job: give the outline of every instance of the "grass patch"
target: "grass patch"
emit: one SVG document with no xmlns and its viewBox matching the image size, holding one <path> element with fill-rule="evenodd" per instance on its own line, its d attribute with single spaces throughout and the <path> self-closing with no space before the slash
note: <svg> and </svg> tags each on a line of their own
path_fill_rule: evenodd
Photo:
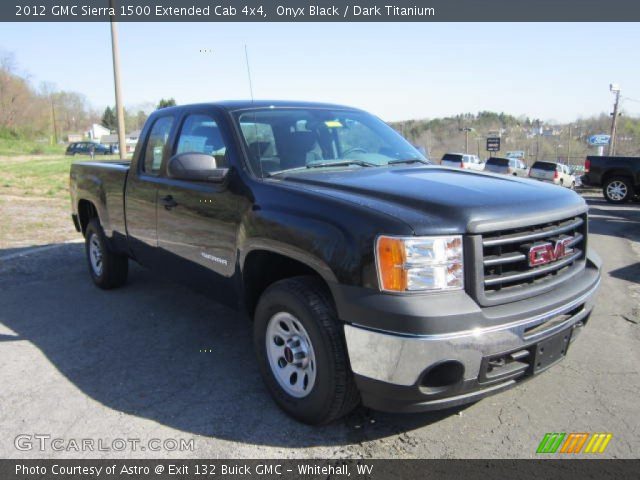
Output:
<svg viewBox="0 0 640 480">
<path fill-rule="evenodd" d="M 36 155 L 60 155 L 64 154 L 67 145 L 56 144 L 52 145 L 47 141 L 40 142 L 32 140 L 28 140 L 18 137 L 13 137 L 9 135 L 2 135 L 0 138 L 0 156 Z"/>
<path fill-rule="evenodd" d="M 54 157 L 47 158 L 34 158 L 30 159 L 8 158 L 0 158 L 0 168 L 3 188 L 0 192 L 6 194 L 11 194 L 29 196 L 68 198 L 69 173 L 72 157 Z"/>
</svg>

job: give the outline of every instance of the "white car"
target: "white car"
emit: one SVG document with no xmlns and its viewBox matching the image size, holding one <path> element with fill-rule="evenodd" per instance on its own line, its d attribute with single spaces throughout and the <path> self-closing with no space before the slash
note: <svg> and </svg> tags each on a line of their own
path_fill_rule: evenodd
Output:
<svg viewBox="0 0 640 480">
<path fill-rule="evenodd" d="M 550 161 L 538 161 L 534 163 L 529 172 L 529 177 L 542 181 L 574 189 L 576 185 L 576 179 L 567 165 L 562 164 Z"/>
<path fill-rule="evenodd" d="M 444 166 L 480 171 L 484 170 L 484 164 L 477 155 L 458 153 L 446 153 L 441 160 L 441 165 Z"/>
</svg>

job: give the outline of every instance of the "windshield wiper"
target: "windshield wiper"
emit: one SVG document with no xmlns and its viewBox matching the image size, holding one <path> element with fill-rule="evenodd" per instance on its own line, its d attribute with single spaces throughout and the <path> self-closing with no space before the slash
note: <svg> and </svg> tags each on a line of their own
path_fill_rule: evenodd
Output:
<svg viewBox="0 0 640 480">
<path fill-rule="evenodd" d="M 427 165 L 431 165 L 431 162 L 421 159 L 417 159 L 413 158 L 415 159 L 401 159 L 391 160 L 387 163 L 388 165 L 401 164 L 406 164 L 421 163 Z"/>
<path fill-rule="evenodd" d="M 379 165 L 372 163 L 360 160 L 337 160 L 339 161 L 322 162 L 318 162 L 307 164 L 305 168 L 318 168 L 338 166 L 343 166 L 356 165 L 364 167 L 374 167 Z"/>
<path fill-rule="evenodd" d="M 379 165 L 373 163 L 367 162 L 360 160 L 337 160 L 339 161 L 323 162 L 317 162 L 308 164 L 304 166 L 297 167 L 271 172 L 266 175 L 270 177 L 276 176 L 286 172 L 299 171 L 308 169 L 313 168 L 321 168 L 326 167 L 341 166 L 358 165 L 364 167 L 375 167 Z"/>
</svg>

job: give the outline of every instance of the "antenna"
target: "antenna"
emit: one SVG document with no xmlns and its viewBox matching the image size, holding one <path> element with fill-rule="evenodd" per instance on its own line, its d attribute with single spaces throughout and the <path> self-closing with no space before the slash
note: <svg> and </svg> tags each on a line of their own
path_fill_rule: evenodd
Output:
<svg viewBox="0 0 640 480">
<path fill-rule="evenodd" d="M 247 72 L 249 84 L 250 94 L 251 100 L 253 104 L 254 101 L 254 97 L 253 93 L 252 82 L 250 66 L 248 54 L 248 49 L 246 43 L 244 46 L 245 52 L 245 56 Z"/>
<path fill-rule="evenodd" d="M 252 105 L 254 104 L 254 98 L 252 84 L 252 80 L 249 60 L 248 53 L 248 48 L 246 44 L 244 46 L 245 52 L 245 56 L 246 64 L 249 86 Z M 259 152 L 257 155 L 257 162 L 259 167 L 260 173 L 260 177 L 264 179 L 264 172 L 262 167 L 261 156 Z M 255 111 L 254 114 L 254 130 L 255 138 L 258 139 L 258 131 L 257 124 L 255 121 Z"/>
</svg>

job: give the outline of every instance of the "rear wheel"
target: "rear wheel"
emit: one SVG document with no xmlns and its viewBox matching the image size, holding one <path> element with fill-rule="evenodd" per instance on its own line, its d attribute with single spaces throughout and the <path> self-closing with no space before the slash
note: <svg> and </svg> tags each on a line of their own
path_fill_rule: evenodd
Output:
<svg viewBox="0 0 640 480">
<path fill-rule="evenodd" d="M 254 325 L 254 344 L 261 373 L 269 390 L 279 407 L 298 420 L 310 424 L 324 424 L 343 416 L 354 408 L 359 402 L 359 396 L 349 364 L 343 332 L 328 294 L 320 281 L 312 277 L 295 277 L 274 283 L 262 294 L 256 310 Z"/>
<path fill-rule="evenodd" d="M 109 247 L 103 231 L 97 219 L 93 219 L 89 223 L 86 229 L 85 236 L 85 248 L 90 274 L 95 284 L 102 289 L 110 289 L 122 286 L 126 281 L 128 274 L 128 260 L 127 256 L 115 253 Z"/>
<path fill-rule="evenodd" d="M 634 196 L 633 188 L 630 181 L 624 177 L 612 177 L 606 181 L 603 187 L 603 194 L 607 202 L 619 204 L 629 201 Z"/>
</svg>

